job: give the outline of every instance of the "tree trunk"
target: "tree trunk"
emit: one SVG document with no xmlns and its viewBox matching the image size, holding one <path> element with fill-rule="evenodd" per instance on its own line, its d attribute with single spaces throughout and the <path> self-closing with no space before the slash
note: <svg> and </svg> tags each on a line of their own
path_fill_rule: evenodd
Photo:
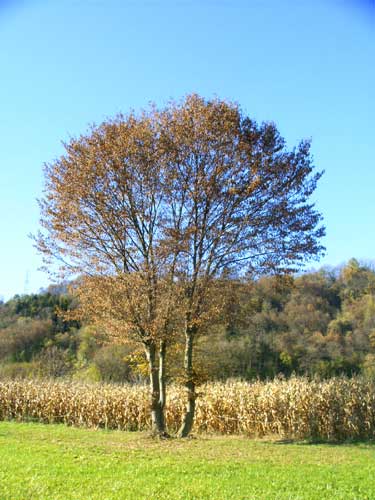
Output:
<svg viewBox="0 0 375 500">
<path fill-rule="evenodd" d="M 144 345 L 149 366 L 150 378 L 151 413 L 152 433 L 156 436 L 164 437 L 166 433 L 165 431 L 164 410 L 161 404 L 161 396 L 159 378 L 159 369 L 156 356 L 156 347 L 154 342 Z"/>
<path fill-rule="evenodd" d="M 185 387 L 187 391 L 187 404 L 185 413 L 183 417 L 182 424 L 178 432 L 178 437 L 187 437 L 191 431 L 194 421 L 196 396 L 195 389 L 195 384 L 193 366 L 193 346 L 195 330 L 187 326 L 185 334 L 185 355 L 184 360 L 185 382 Z"/>
<path fill-rule="evenodd" d="M 159 346 L 159 387 L 160 391 L 159 398 L 159 403 L 161 410 L 162 424 L 165 433 L 165 416 L 166 394 L 166 379 L 165 374 L 166 342 L 163 340 L 161 340 Z"/>
</svg>

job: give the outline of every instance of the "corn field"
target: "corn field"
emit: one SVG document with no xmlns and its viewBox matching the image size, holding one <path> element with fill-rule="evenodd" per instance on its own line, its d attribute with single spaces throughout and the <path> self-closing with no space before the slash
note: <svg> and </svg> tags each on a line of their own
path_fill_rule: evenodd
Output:
<svg viewBox="0 0 375 500">
<path fill-rule="evenodd" d="M 354 439 L 371 439 L 375 437 L 375 385 L 370 381 L 358 378 L 350 379 L 336 378 L 325 381 L 312 381 L 302 378 L 249 383 L 237 381 L 223 383 L 211 383 L 200 386 L 194 430 L 198 432 L 230 434 L 242 434 L 259 437 L 273 435 L 284 438 L 337 440 Z M 0 381 L 0 420 L 36 421 L 47 423 L 64 423 L 68 425 L 127 430 L 145 430 L 150 427 L 148 389 L 143 386 L 86 385 L 69 382 L 21 381 Z M 166 418 L 168 427 L 172 432 L 179 427 L 185 399 L 182 390 L 172 386 L 169 390 Z"/>
</svg>

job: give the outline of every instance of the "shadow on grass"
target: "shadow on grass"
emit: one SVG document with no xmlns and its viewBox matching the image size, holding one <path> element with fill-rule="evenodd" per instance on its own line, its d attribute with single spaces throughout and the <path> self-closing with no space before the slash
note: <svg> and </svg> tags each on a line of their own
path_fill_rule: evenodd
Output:
<svg viewBox="0 0 375 500">
<path fill-rule="evenodd" d="M 351 446 L 353 445 L 358 446 L 362 445 L 369 446 L 375 446 L 375 439 L 356 439 L 336 440 L 332 440 L 317 438 L 311 438 L 302 440 L 300 439 L 284 438 L 266 442 L 268 444 L 272 443 L 278 445 L 288 445 L 292 444 L 302 446 L 326 445 L 334 447 Z"/>
</svg>

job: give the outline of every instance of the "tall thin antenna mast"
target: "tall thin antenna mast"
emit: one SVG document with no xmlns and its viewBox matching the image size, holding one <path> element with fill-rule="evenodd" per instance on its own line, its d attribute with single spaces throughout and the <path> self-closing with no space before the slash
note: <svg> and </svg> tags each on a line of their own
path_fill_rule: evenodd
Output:
<svg viewBox="0 0 375 500">
<path fill-rule="evenodd" d="M 29 293 L 29 270 L 27 270 L 25 275 L 24 288 L 24 293 L 25 295 Z"/>
</svg>

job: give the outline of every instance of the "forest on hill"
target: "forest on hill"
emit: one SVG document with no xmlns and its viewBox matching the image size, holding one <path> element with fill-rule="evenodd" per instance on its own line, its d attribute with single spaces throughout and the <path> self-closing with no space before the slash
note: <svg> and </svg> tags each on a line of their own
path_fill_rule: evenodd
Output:
<svg viewBox="0 0 375 500">
<path fill-rule="evenodd" d="M 370 377 L 375 376 L 375 269 L 352 258 L 344 267 L 307 273 L 292 277 L 265 276 L 255 280 L 238 280 L 226 278 L 226 306 L 221 312 L 219 320 L 212 324 L 197 341 L 197 376 L 200 381 L 223 380 L 235 377 L 247 380 L 272 378 L 276 376 L 305 375 L 325 378 L 341 374 L 349 376 L 360 374 Z M 124 382 L 136 383 L 146 379 L 147 367 L 143 352 L 134 343 L 120 344 L 109 343 L 105 332 L 92 325 L 68 318 L 62 313 L 77 308 L 77 299 L 70 295 L 65 286 L 52 286 L 38 294 L 18 295 L 8 301 L 0 304 L 0 378 L 66 378 L 83 381 Z M 174 380 L 181 376 L 178 369 L 183 354 L 177 342 L 171 349 L 168 378 Z"/>
</svg>

